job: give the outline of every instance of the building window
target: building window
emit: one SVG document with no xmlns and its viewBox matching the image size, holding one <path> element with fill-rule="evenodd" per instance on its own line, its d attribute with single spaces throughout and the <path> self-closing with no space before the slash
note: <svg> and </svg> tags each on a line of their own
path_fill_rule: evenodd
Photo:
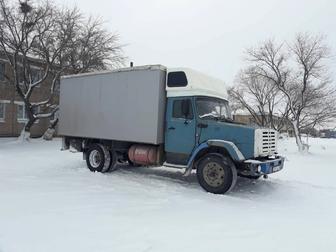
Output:
<svg viewBox="0 0 336 252">
<path fill-rule="evenodd" d="M 26 108 L 24 104 L 23 103 L 21 104 L 17 104 L 17 120 L 19 121 L 23 121 L 23 122 L 28 120 L 28 118 Z"/>
<path fill-rule="evenodd" d="M 26 107 L 23 102 L 15 102 L 17 105 L 17 121 L 20 122 L 26 122 L 28 119 L 28 115 Z M 40 113 L 40 107 L 35 107 L 35 110 L 34 108 L 33 112 L 35 115 L 39 113 Z M 34 124 L 35 123 L 39 123 L 39 120 L 35 120 Z"/>
<path fill-rule="evenodd" d="M 6 103 L 0 101 L 0 122 L 4 122 L 5 120 L 5 109 Z"/>
<path fill-rule="evenodd" d="M 39 68 L 32 67 L 30 72 L 31 76 L 31 80 L 32 84 L 42 79 L 43 77 L 43 71 Z M 18 77 L 19 83 L 22 87 L 24 85 L 25 81 L 28 83 L 25 83 L 29 85 L 30 80 L 28 77 L 27 73 L 24 72 L 24 68 L 21 66 L 19 66 L 18 69 Z M 41 84 L 40 84 L 36 86 L 39 87 L 40 87 Z"/>
<path fill-rule="evenodd" d="M 4 81 L 5 79 L 5 63 L 1 62 L 0 63 L 0 81 Z"/>
<path fill-rule="evenodd" d="M 42 79 L 43 78 L 42 71 L 38 69 L 33 69 L 31 72 L 32 83 L 34 83 Z M 40 86 L 39 84 L 38 86 Z"/>
</svg>

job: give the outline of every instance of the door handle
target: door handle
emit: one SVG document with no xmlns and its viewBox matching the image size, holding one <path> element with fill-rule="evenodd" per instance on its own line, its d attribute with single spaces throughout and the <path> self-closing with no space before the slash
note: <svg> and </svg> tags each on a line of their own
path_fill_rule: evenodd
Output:
<svg viewBox="0 0 336 252">
<path fill-rule="evenodd" d="M 172 126 L 167 129 L 169 130 L 175 130 L 175 127 Z"/>
</svg>

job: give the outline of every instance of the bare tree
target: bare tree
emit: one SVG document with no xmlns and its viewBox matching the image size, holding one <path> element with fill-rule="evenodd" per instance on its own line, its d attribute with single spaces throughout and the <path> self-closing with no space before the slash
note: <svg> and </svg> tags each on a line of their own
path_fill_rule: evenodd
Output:
<svg viewBox="0 0 336 252">
<path fill-rule="evenodd" d="M 0 48 L 9 62 L 14 78 L 9 80 L 15 88 L 17 93 L 25 104 L 28 120 L 24 127 L 21 135 L 25 138 L 29 137 L 31 128 L 35 121 L 42 118 L 51 118 L 59 110 L 55 97 L 58 87 L 60 76 L 65 73 L 77 73 L 104 69 L 122 64 L 124 59 L 122 55 L 121 46 L 118 42 L 118 36 L 114 35 L 103 29 L 101 23 L 96 19 L 85 20 L 77 8 L 69 9 L 57 7 L 46 0 L 36 5 L 31 5 L 28 0 L 21 2 L 17 5 L 10 4 L 5 0 L 0 0 Z M 51 82 L 48 98 L 37 102 L 32 102 L 32 98 L 37 86 L 42 85 L 47 82 Z M 39 77 L 34 76 L 33 67 L 37 63 L 41 68 Z M 51 121 L 51 125 L 55 126 L 56 121 Z"/>
<path fill-rule="evenodd" d="M 297 88 L 291 92 L 294 93 L 292 101 L 294 106 L 292 113 L 297 125 L 299 131 L 304 128 L 313 127 L 324 124 L 336 117 L 336 90 L 329 75 L 326 64 L 326 60 L 330 58 L 330 48 L 326 45 L 322 36 L 314 36 L 307 34 L 298 34 L 294 43 L 290 46 L 290 50 L 294 55 L 294 60 L 298 67 L 293 86 Z"/>
<path fill-rule="evenodd" d="M 331 85 L 331 81 L 328 74 L 326 66 L 326 61 L 329 57 L 329 48 L 325 45 L 322 37 L 305 34 L 298 34 L 293 44 L 288 45 L 282 44 L 278 45 L 272 41 L 267 41 L 258 48 L 251 49 L 247 52 L 248 56 L 248 61 L 253 65 L 253 74 L 267 80 L 279 90 L 286 99 L 286 103 L 289 111 L 288 118 L 291 123 L 298 147 L 300 151 L 304 150 L 305 146 L 301 140 L 300 131 L 305 127 L 326 123 L 335 117 L 336 106 L 335 103 L 335 90 Z"/>
<path fill-rule="evenodd" d="M 120 37 L 116 34 L 112 34 L 103 28 L 103 23 L 100 18 L 90 17 L 87 21 L 81 22 L 76 30 L 76 33 L 71 42 L 72 46 L 67 48 L 68 60 L 71 72 L 77 74 L 77 73 L 90 72 L 96 70 L 104 70 L 122 66 L 125 59 L 122 53 L 122 47 L 118 42 Z"/>
<path fill-rule="evenodd" d="M 283 96 L 275 85 L 266 78 L 260 75 L 256 75 L 253 67 L 250 67 L 245 70 L 240 72 L 240 73 L 237 77 L 236 84 L 230 91 L 230 98 L 239 104 L 251 114 L 255 123 L 260 126 L 265 127 L 269 127 L 277 130 L 281 130 L 287 121 L 288 111 L 288 106 L 284 105 Z"/>
</svg>

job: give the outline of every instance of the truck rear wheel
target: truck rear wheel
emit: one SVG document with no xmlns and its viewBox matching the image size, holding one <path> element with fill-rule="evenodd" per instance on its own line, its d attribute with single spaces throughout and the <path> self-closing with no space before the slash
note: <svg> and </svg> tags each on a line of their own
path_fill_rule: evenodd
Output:
<svg viewBox="0 0 336 252">
<path fill-rule="evenodd" d="M 111 154 L 103 145 L 99 144 L 93 144 L 91 145 L 90 145 L 86 153 L 86 162 L 89 169 L 93 172 L 101 172 L 103 173 L 108 171 L 112 162 Z"/>
<path fill-rule="evenodd" d="M 197 176 L 199 183 L 202 187 L 204 189 L 208 192 L 219 194 L 223 194 L 227 192 L 233 188 L 236 182 L 237 178 L 237 172 L 235 167 L 233 163 L 230 158 L 221 155 L 219 154 L 213 153 L 211 154 L 207 154 L 199 163 L 197 167 Z"/>
</svg>

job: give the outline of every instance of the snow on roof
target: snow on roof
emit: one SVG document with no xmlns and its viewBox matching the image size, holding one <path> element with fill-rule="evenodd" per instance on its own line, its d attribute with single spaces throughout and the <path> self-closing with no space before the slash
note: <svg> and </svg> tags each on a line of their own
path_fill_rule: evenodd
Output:
<svg viewBox="0 0 336 252">
<path fill-rule="evenodd" d="M 61 79 L 73 78 L 85 76 L 96 75 L 106 74 L 116 72 L 126 72 L 130 71 L 147 70 L 161 70 L 165 71 L 167 69 L 165 66 L 161 65 L 157 64 L 159 65 L 148 65 L 129 67 L 122 68 L 112 69 L 114 70 L 97 71 L 85 73 L 68 75 L 62 76 Z"/>
<path fill-rule="evenodd" d="M 170 72 L 182 71 L 185 72 L 188 81 L 188 85 L 184 87 L 167 87 L 167 97 L 186 96 L 196 96 L 198 95 L 215 97 L 228 100 L 228 95 L 227 91 L 228 87 L 224 81 L 215 78 L 194 70 L 187 68 L 168 68 L 167 70 L 168 74 Z"/>
</svg>

